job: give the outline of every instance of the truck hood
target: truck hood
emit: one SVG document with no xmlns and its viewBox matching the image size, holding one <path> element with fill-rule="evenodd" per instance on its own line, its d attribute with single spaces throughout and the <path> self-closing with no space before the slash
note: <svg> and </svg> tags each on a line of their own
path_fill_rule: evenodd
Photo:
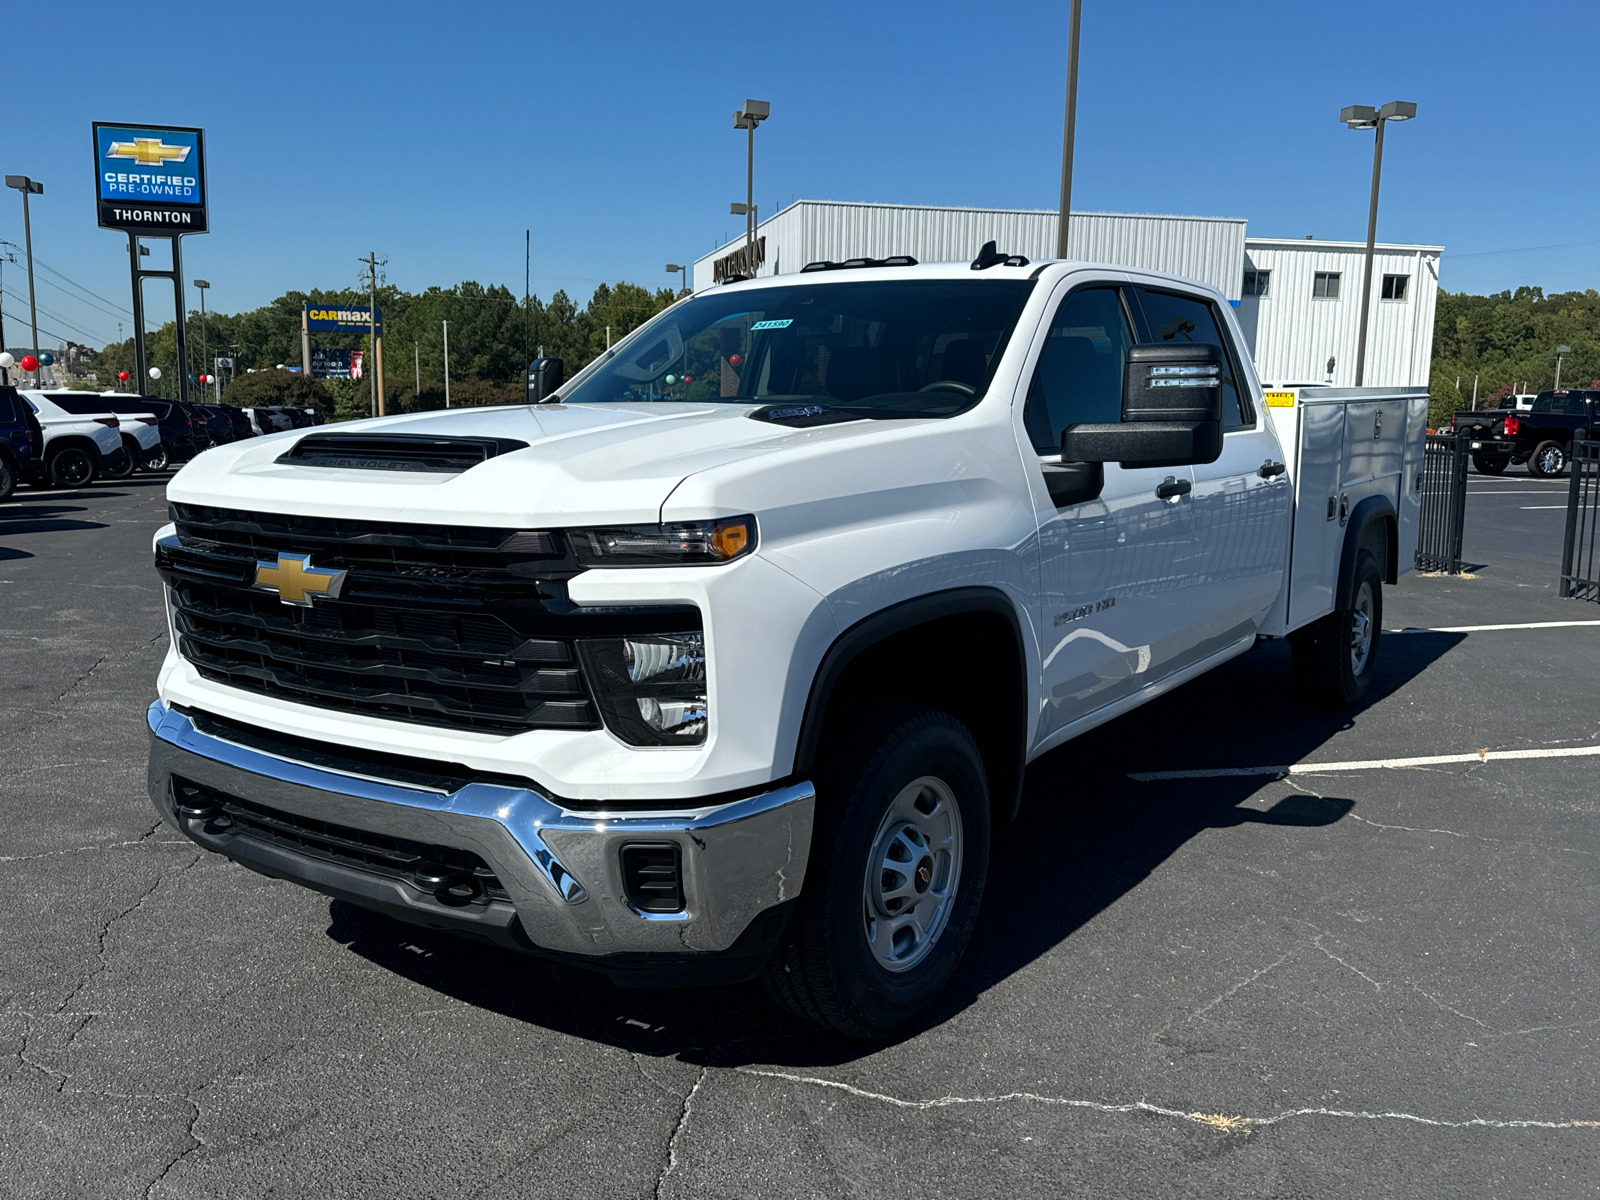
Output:
<svg viewBox="0 0 1600 1200">
<path fill-rule="evenodd" d="M 917 422 L 864 420 L 797 430 L 748 418 L 754 405 L 665 403 L 525 406 L 450 410 L 354 422 L 259 437 L 211 449 L 191 461 L 172 479 L 167 492 L 172 501 L 252 510 L 437 524 L 446 519 L 475 526 L 655 523 L 669 494 L 686 477 L 735 460 L 836 440 L 856 440 Z M 372 471 L 307 466 L 276 461 L 299 440 L 315 433 L 395 433 L 510 439 L 528 444 L 458 474 Z"/>
</svg>

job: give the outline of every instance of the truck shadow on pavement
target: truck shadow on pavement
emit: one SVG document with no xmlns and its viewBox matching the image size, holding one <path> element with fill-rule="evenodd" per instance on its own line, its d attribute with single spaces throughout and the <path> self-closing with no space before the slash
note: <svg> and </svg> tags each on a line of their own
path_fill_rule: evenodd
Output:
<svg viewBox="0 0 1600 1200">
<path fill-rule="evenodd" d="M 0 510 L 0 538 L 36 533 L 62 532 L 106 528 L 104 523 L 73 518 L 69 515 L 88 511 L 84 506 L 64 504 L 31 504 L 27 505 L 8 505 Z M 20 552 L 6 557 L 32 557 Z"/>
<path fill-rule="evenodd" d="M 1184 844 L 1203 832 L 1260 824 L 1279 826 L 1310 838 L 1349 815 L 1356 802 L 1335 796 L 1291 795 L 1263 811 L 1240 806 L 1277 777 L 1271 773 L 1186 780 L 1155 786 L 1130 779 L 1129 772 L 1285 765 L 1299 762 L 1465 639 L 1463 634 L 1389 637 L 1365 706 L 1353 714 L 1308 709 L 1294 696 L 1287 645 L 1269 643 L 1041 758 L 1029 767 L 1020 818 L 995 836 L 982 914 L 961 968 L 941 1001 L 901 1041 L 950 1019 L 987 991 L 1049 952 L 1159 869 Z M 328 935 L 384 969 L 479 1008 L 637 1054 L 668 1056 L 705 1066 L 734 1067 L 757 1062 L 811 1068 L 852 1061 L 880 1047 L 814 1031 L 768 1002 L 758 982 L 720 989 L 624 990 L 593 973 L 485 947 L 407 925 L 335 900 Z"/>
</svg>

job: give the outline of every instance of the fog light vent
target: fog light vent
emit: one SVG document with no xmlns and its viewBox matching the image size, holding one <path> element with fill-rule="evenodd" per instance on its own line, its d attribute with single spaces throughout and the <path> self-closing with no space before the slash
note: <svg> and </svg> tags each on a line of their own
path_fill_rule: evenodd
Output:
<svg viewBox="0 0 1600 1200">
<path fill-rule="evenodd" d="M 649 913 L 681 913 L 685 907 L 682 882 L 680 847 L 675 843 L 637 843 L 624 846 L 621 851 L 621 863 L 624 886 L 628 901 L 639 911 Z"/>
</svg>

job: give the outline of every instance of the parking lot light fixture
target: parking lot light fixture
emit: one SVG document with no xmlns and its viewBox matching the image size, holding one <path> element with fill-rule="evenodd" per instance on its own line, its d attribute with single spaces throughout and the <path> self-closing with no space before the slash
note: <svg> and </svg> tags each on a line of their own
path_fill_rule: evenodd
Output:
<svg viewBox="0 0 1600 1200">
<path fill-rule="evenodd" d="M 1553 390 L 1560 391 L 1561 371 L 1563 358 L 1571 353 L 1571 347 L 1567 345 L 1558 345 L 1553 356 L 1555 363 Z"/>
<path fill-rule="evenodd" d="M 1375 233 L 1385 124 L 1391 121 L 1404 121 L 1416 117 L 1417 106 L 1414 102 L 1392 101 L 1379 108 L 1362 105 L 1345 106 L 1340 113 L 1340 120 L 1351 129 L 1375 129 L 1375 139 L 1367 237 L 1358 332 L 1357 359 L 1355 369 L 1355 386 L 1363 386 L 1370 303 L 1371 283 L 1375 249 Z"/>
<path fill-rule="evenodd" d="M 35 297 L 33 259 L 31 247 L 31 222 L 29 202 L 30 195 L 44 194 L 43 184 L 23 175 L 6 175 L 5 181 L 6 186 L 17 190 L 22 194 L 24 214 L 26 256 L 29 285 L 29 296 L 32 342 L 31 347 L 33 358 L 37 361 L 39 354 L 39 344 Z M 35 386 L 39 383 L 38 367 L 33 371 Z"/>
<path fill-rule="evenodd" d="M 206 354 L 206 293 L 210 286 L 208 281 L 201 279 L 195 279 L 191 282 L 195 288 L 199 290 L 200 296 L 202 324 L 202 345 L 201 368 L 203 373 L 207 361 Z M 215 399 L 220 403 L 220 387 L 218 387 Z"/>
<path fill-rule="evenodd" d="M 665 265 L 666 274 L 681 273 L 682 277 L 682 283 L 681 292 L 688 292 L 687 279 L 687 265 L 673 264 L 669 263 Z"/>
<path fill-rule="evenodd" d="M 770 116 L 770 103 L 765 101 L 747 99 L 733 115 L 733 127 L 747 131 L 747 198 L 744 211 L 747 216 L 747 263 L 754 275 L 755 207 L 753 199 L 753 136 L 756 126 Z"/>
</svg>

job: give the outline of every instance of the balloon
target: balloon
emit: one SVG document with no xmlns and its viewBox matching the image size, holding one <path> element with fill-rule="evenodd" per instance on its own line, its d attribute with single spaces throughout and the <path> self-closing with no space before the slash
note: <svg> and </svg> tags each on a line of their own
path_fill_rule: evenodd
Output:
<svg viewBox="0 0 1600 1200">
<path fill-rule="evenodd" d="M 729 356 L 728 361 L 731 366 L 735 368 L 741 366 L 742 358 L 737 352 Z"/>
<path fill-rule="evenodd" d="M 693 377 L 686 374 L 683 378 L 682 382 L 687 385 L 693 383 Z"/>
<path fill-rule="evenodd" d="M 119 381 L 126 382 L 130 377 L 129 371 L 123 370 L 118 373 L 118 377 Z"/>
<path fill-rule="evenodd" d="M 151 380 L 159 380 L 161 377 L 161 370 L 157 367 L 151 367 L 148 371 L 148 375 Z"/>
<path fill-rule="evenodd" d="M 16 360 L 9 352 L 0 352 L 0 368 L 7 369 L 14 365 Z"/>
<path fill-rule="evenodd" d="M 677 381 L 677 377 L 672 374 L 667 374 L 664 381 L 668 387 L 675 385 Z"/>
<path fill-rule="evenodd" d="M 27 372 L 33 372 L 37 370 L 40 364 L 38 360 L 33 355 L 29 354 L 24 356 L 20 361 L 20 365 L 23 370 Z"/>
<path fill-rule="evenodd" d="M 54 359 L 50 353 L 42 353 L 39 357 L 39 361 L 41 365 L 48 366 L 53 365 Z"/>
</svg>

